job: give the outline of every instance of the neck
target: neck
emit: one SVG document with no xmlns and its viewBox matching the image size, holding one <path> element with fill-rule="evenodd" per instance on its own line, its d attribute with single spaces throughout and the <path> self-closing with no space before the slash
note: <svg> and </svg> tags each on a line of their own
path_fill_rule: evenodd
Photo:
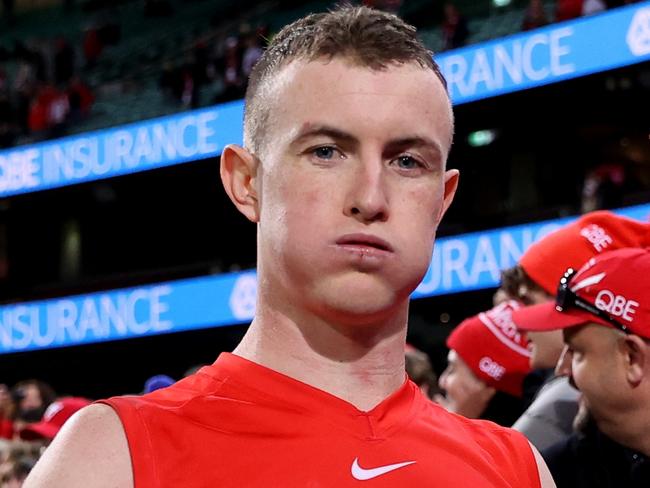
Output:
<svg viewBox="0 0 650 488">
<path fill-rule="evenodd" d="M 399 388 L 405 380 L 404 351 L 408 305 L 390 318 L 357 327 L 332 323 L 305 311 L 279 310 L 264 303 L 258 303 L 255 318 L 242 341 L 233 353 L 341 398 L 363 411 L 369 411 Z"/>
<path fill-rule="evenodd" d="M 624 418 L 619 420 L 615 426 L 603 425 L 602 428 L 599 422 L 598 427 L 609 437 L 618 443 L 626 447 L 644 455 L 650 458 L 650 419 L 647 408 L 648 404 L 644 402 L 634 411 L 627 411 Z"/>
<path fill-rule="evenodd" d="M 619 442 L 623 445 L 648 457 L 650 457 L 650 418 L 647 417 L 647 412 L 646 410 L 645 423 L 637 423 Z"/>
</svg>

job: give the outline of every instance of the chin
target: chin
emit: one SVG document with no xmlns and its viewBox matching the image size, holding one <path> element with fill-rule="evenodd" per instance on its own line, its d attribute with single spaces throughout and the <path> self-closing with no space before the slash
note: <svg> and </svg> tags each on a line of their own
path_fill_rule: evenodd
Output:
<svg viewBox="0 0 650 488">
<path fill-rule="evenodd" d="M 366 280 L 332 280 L 316 291 L 316 300 L 328 314 L 343 322 L 369 323 L 389 317 L 397 311 L 404 301 L 408 302 L 408 294 L 406 300 L 400 298 L 393 287 L 374 278 L 370 278 Z"/>
</svg>

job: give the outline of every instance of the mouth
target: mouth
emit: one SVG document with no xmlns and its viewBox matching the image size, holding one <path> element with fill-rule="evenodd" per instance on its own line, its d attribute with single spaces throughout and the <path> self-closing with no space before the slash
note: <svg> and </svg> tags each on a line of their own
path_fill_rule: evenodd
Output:
<svg viewBox="0 0 650 488">
<path fill-rule="evenodd" d="M 356 234 L 350 234 L 340 237 L 336 242 L 337 245 L 348 249 L 361 251 L 366 250 L 369 252 L 393 253 L 394 251 L 391 245 L 386 241 L 376 236 L 366 234 L 358 233 Z"/>
</svg>

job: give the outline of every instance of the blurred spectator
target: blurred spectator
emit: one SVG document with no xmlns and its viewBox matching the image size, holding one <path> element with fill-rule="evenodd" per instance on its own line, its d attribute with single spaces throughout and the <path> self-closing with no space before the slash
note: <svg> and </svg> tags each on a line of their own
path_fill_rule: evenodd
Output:
<svg viewBox="0 0 650 488">
<path fill-rule="evenodd" d="M 96 64 L 103 50 L 103 45 L 98 30 L 95 26 L 93 26 L 86 29 L 83 36 L 82 44 L 85 61 L 85 67 L 89 69 L 93 68 Z"/>
<path fill-rule="evenodd" d="M 558 281 L 569 267 L 577 268 L 590 259 L 602 252 L 623 247 L 636 247 L 650 244 L 650 225 L 618 216 L 609 212 L 593 212 L 543 238 L 531 246 L 522 256 L 518 266 L 503 273 L 502 286 L 514 297 L 530 305 L 554 302 Z M 543 449 L 572 433 L 572 426 L 578 407 L 578 392 L 571 386 L 566 378 L 556 376 L 553 371 L 561 355 L 564 345 L 561 330 L 528 332 L 532 346 L 531 355 L 531 367 L 538 369 L 547 369 L 548 379 L 530 406 L 513 427 L 525 434 L 536 447 Z M 527 330 L 528 313 L 535 307 L 523 307 L 513 313 L 513 320 L 517 327 Z"/>
<path fill-rule="evenodd" d="M 261 56 L 263 51 L 261 40 L 256 33 L 247 35 L 245 42 L 245 47 L 242 62 L 242 74 L 247 78 L 248 78 L 254 66 Z"/>
<path fill-rule="evenodd" d="M 18 130 L 17 119 L 17 115 L 10 101 L 8 91 L 0 89 L 0 148 L 5 148 L 12 147 L 15 143 Z"/>
<path fill-rule="evenodd" d="M 182 89 L 180 97 L 180 100 L 183 106 L 187 108 L 194 108 L 198 106 L 198 83 L 194 76 L 194 71 L 192 65 L 185 65 L 182 70 Z"/>
<path fill-rule="evenodd" d="M 583 185 L 581 209 L 583 213 L 601 209 L 614 208 L 622 205 L 623 201 L 623 196 L 625 192 L 626 176 L 625 168 L 622 164 L 614 163 L 600 165 L 586 175 Z"/>
<path fill-rule="evenodd" d="M 88 86 L 83 82 L 79 76 L 74 76 L 70 81 L 67 92 L 69 104 L 71 122 L 76 122 L 85 118 L 90 114 L 91 107 L 94 102 L 94 95 Z"/>
<path fill-rule="evenodd" d="M 51 100 L 49 104 L 49 109 L 47 119 L 50 137 L 60 137 L 64 135 L 70 108 L 69 100 L 67 94 L 57 89 L 53 89 Z"/>
<path fill-rule="evenodd" d="M 39 380 L 32 379 L 17 383 L 11 390 L 12 397 L 17 406 L 15 418 L 17 431 L 27 423 L 38 422 L 49 405 L 56 399 L 56 395 L 51 386 L 44 382 Z"/>
<path fill-rule="evenodd" d="M 151 377 L 146 380 L 144 385 L 143 394 L 147 394 L 157 390 L 171 386 L 175 383 L 174 379 L 166 375 L 156 375 Z"/>
<path fill-rule="evenodd" d="M 522 25 L 522 30 L 525 31 L 530 30 L 547 25 L 549 23 L 542 0 L 531 0 L 525 12 L 524 19 Z"/>
<path fill-rule="evenodd" d="M 446 3 L 444 7 L 444 19 L 442 27 L 443 43 L 443 49 L 446 50 L 457 48 L 465 45 L 469 35 L 469 31 L 467 26 L 467 22 L 465 18 L 454 4 L 450 3 Z"/>
<path fill-rule="evenodd" d="M 542 331 L 562 329 L 567 352 L 558 368 L 579 388 L 594 421 L 593 426 L 581 434 L 575 434 L 542 452 L 559 488 L 603 487 L 632 488 L 650 486 L 650 380 L 650 300 L 650 249 L 628 248 L 603 252 L 587 262 L 581 269 L 567 274 L 557 301 L 539 305 L 528 313 L 526 329 Z M 613 302 L 598 306 L 603 296 L 621 297 L 625 302 L 620 313 L 611 306 Z"/>
<path fill-rule="evenodd" d="M 520 306 L 514 301 L 507 301 L 488 311 L 467 319 L 454 329 L 447 340 L 447 345 L 450 349 L 447 368 L 440 377 L 439 383 L 446 396 L 435 397 L 437 401 L 448 410 L 470 418 L 480 418 L 490 420 L 509 427 L 521 414 L 525 407 L 523 400 L 523 381 L 530 371 L 529 360 L 530 354 L 525 335 L 517 331 L 511 320 L 512 312 Z"/>
<path fill-rule="evenodd" d="M 426 353 L 417 349 L 407 343 L 405 351 L 405 363 L 406 371 L 410 379 L 418 386 L 425 396 L 431 399 L 442 393 L 438 385 L 438 379 L 434 371 L 429 358 Z"/>
<path fill-rule="evenodd" d="M 558 0 L 556 4 L 556 13 L 555 18 L 556 22 L 568 20 L 582 16 L 583 0 Z"/>
<path fill-rule="evenodd" d="M 10 394 L 8 387 L 4 384 L 0 384 L 0 439 L 12 439 L 14 434 L 13 425 L 13 419 L 15 411 L 15 404 Z"/>
<path fill-rule="evenodd" d="M 607 6 L 604 0 L 584 0 L 582 8 L 582 16 L 590 15 L 606 10 Z"/>
<path fill-rule="evenodd" d="M 0 488 L 18 488 L 22 487 L 25 480 L 35 464 L 37 459 L 29 456 L 23 456 L 17 459 L 4 462 L 0 471 Z"/>
<path fill-rule="evenodd" d="M 63 397 L 51 403 L 45 411 L 40 421 L 28 424 L 20 430 L 19 434 L 21 439 L 30 441 L 35 440 L 44 440 L 48 442 L 52 441 L 69 418 L 80 409 L 92 403 L 91 401 L 85 398 L 77 397 Z"/>
<path fill-rule="evenodd" d="M 245 84 L 246 80 L 241 71 L 241 57 L 239 51 L 240 45 L 237 37 L 230 37 L 226 39 L 223 63 L 223 76 L 224 90 L 215 100 L 216 103 L 241 98 L 245 92 Z"/>
</svg>

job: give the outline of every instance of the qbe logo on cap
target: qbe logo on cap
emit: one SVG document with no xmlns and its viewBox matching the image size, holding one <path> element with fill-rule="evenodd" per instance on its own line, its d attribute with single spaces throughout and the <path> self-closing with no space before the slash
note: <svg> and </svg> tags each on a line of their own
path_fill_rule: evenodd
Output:
<svg viewBox="0 0 650 488">
<path fill-rule="evenodd" d="M 238 278 L 233 288 L 229 302 L 233 316 L 237 319 L 244 320 L 248 320 L 254 317 L 256 305 L 257 287 L 257 278 L 255 273 L 246 273 Z"/>
<path fill-rule="evenodd" d="M 626 41 L 630 50 L 634 55 L 639 56 L 650 54 L 650 7 L 644 7 L 635 12 L 626 36 Z"/>
</svg>

